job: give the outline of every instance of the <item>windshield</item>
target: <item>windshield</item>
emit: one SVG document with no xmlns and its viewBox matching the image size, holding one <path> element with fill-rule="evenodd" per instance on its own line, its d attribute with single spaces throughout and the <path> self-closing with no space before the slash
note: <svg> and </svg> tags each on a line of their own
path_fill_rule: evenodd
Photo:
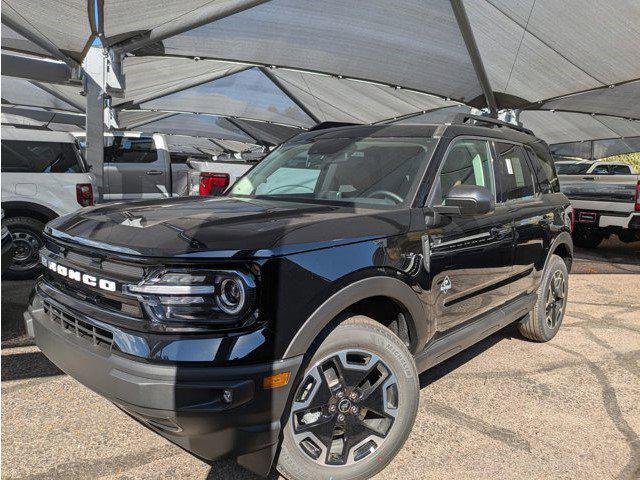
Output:
<svg viewBox="0 0 640 480">
<path fill-rule="evenodd" d="M 306 199 L 312 201 L 342 202 L 365 205 L 390 206 L 408 203 L 419 182 L 437 141 L 430 138 L 365 138 L 346 138 L 316 139 L 282 145 L 238 181 L 230 190 L 228 195 L 257 197 Z"/>
<path fill-rule="evenodd" d="M 557 174 L 562 175 L 577 175 L 586 174 L 591 164 L 587 162 L 577 162 L 575 163 L 556 163 L 555 165 Z"/>
</svg>

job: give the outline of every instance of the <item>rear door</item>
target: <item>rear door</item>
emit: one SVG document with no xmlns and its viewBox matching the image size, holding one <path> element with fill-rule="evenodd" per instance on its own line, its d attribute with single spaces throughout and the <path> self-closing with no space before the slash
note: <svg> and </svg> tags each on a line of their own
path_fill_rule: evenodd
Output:
<svg viewBox="0 0 640 480">
<path fill-rule="evenodd" d="M 492 214 L 469 217 L 454 216 L 444 222 L 438 235 L 431 235 L 431 250 L 445 258 L 443 271 L 439 275 L 439 281 L 433 287 L 434 317 L 438 319 L 438 331 L 443 332 L 471 320 L 504 303 L 509 294 L 509 279 L 512 272 L 513 236 L 511 212 L 507 206 L 498 204 Z M 475 138 L 453 139 L 443 161 L 431 200 L 430 206 L 440 204 L 451 187 L 462 184 L 483 186 L 495 193 L 495 182 L 492 165 L 493 161 L 489 141 Z"/>
<path fill-rule="evenodd" d="M 541 267 L 541 261 L 545 256 L 545 243 L 551 237 L 550 230 L 554 217 L 553 209 L 543 198 L 542 193 L 536 185 L 536 179 L 528 156 L 523 145 L 503 142 L 494 142 L 495 154 L 495 173 L 497 181 L 497 201 L 509 211 L 514 223 L 514 267 L 510 285 L 510 296 L 515 296 L 533 289 Z"/>
<path fill-rule="evenodd" d="M 133 137 L 116 135 L 105 137 L 105 148 L 104 163 L 106 184 L 104 197 L 108 200 L 162 198 L 170 195 L 170 166 L 162 151 L 157 149 L 153 137 Z"/>
</svg>

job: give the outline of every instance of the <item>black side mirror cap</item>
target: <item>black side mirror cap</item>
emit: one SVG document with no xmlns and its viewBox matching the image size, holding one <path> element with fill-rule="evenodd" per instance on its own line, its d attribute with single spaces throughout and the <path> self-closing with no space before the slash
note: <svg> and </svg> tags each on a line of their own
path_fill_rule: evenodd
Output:
<svg viewBox="0 0 640 480">
<path fill-rule="evenodd" d="M 474 185 L 458 185 L 451 188 L 445 197 L 443 206 L 434 207 L 436 212 L 443 214 L 467 216 L 480 215 L 491 213 L 495 210 L 495 202 L 493 194 L 490 190 L 485 187 Z"/>
</svg>

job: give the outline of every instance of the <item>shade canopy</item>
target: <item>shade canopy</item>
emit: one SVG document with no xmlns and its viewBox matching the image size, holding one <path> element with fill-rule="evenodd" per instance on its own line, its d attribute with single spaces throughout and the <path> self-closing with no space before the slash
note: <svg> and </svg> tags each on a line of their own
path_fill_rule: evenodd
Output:
<svg viewBox="0 0 640 480">
<path fill-rule="evenodd" d="M 80 94 L 81 87 L 57 85 L 38 82 L 3 75 L 1 80 L 2 98 L 2 104 L 17 106 L 22 106 L 37 107 L 56 110 L 78 112 L 84 111 L 84 100 Z"/>
<path fill-rule="evenodd" d="M 79 61 L 95 36 L 124 57 L 122 64 L 126 81 L 124 95 L 111 98 L 122 127 L 255 144 L 275 144 L 322 121 L 373 123 L 403 118 L 408 122 L 446 116 L 447 108 L 458 105 L 522 109 L 521 121 L 547 142 L 564 144 L 594 140 L 610 143 L 609 150 L 625 148 L 619 141 L 639 136 L 637 123 L 627 119 L 640 119 L 640 3 L 636 0 L 592 0 L 585 6 L 584 0 L 370 0 L 361 3 L 338 0 L 186 0 L 178 2 L 159 0 L 2 0 L 2 46 L 4 50 L 53 57 L 69 63 Z M 74 112 L 85 111 L 79 86 L 24 80 L 20 93 L 6 92 L 3 78 L 3 103 Z"/>
<path fill-rule="evenodd" d="M 80 62 L 92 40 L 92 32 L 89 11 L 93 11 L 93 1 L 81 0 L 2 0 L 2 42 L 3 48 L 12 48 L 29 53 L 40 54 L 44 52 L 48 55 L 59 59 Z M 8 31 L 4 31 L 6 26 L 10 27 Z"/>
<path fill-rule="evenodd" d="M 84 129 L 85 119 L 84 115 L 77 113 L 68 113 L 49 111 L 31 108 L 3 106 L 1 110 L 2 124 L 25 128 L 38 128 L 56 131 L 80 131 Z"/>
</svg>

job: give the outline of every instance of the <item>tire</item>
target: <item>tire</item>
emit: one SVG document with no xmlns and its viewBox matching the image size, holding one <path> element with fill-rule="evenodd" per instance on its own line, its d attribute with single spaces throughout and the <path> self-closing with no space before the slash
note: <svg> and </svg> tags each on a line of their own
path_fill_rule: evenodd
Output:
<svg viewBox="0 0 640 480">
<path fill-rule="evenodd" d="M 586 229 L 577 229 L 573 235 L 573 239 L 574 245 L 583 248 L 590 249 L 594 249 L 598 247 L 605 237 L 602 234 L 596 230 Z"/>
<path fill-rule="evenodd" d="M 416 417 L 419 399 L 419 381 L 413 357 L 403 342 L 386 327 L 365 316 L 355 316 L 344 321 L 327 336 L 311 359 L 293 397 L 283 435 L 282 445 L 277 465 L 278 471 L 289 480 L 366 479 L 381 471 L 394 457 L 408 438 Z M 331 441 L 321 442 L 322 433 L 339 432 L 342 427 L 348 434 L 343 436 L 342 452 L 329 456 Z M 363 423 L 384 435 L 384 439 L 367 439 L 373 430 L 361 427 Z M 340 367 L 340 380 L 330 388 L 326 379 L 334 379 Z M 381 415 L 373 414 L 365 405 L 384 411 Z M 298 433 L 306 428 L 320 436 L 311 439 L 308 432 Z M 323 405 L 321 415 L 314 409 L 314 405 Z M 305 387 L 310 386 L 308 393 L 304 396 Z M 310 412 L 302 416 L 301 411 Z M 355 384 L 361 388 L 352 388 Z M 364 378 L 364 384 L 359 381 Z"/>
<path fill-rule="evenodd" d="M 44 245 L 44 240 L 43 231 L 46 224 L 34 218 L 21 216 L 17 217 L 5 218 L 3 223 L 12 234 L 14 247 L 13 262 L 5 274 L 5 278 L 16 280 L 31 279 L 42 273 L 42 267 L 39 257 L 39 251 Z"/>
<path fill-rule="evenodd" d="M 542 276 L 541 283 L 537 292 L 538 297 L 532 311 L 518 324 L 520 333 L 526 338 L 539 342 L 546 342 L 552 339 L 557 333 L 561 325 L 566 309 L 568 293 L 568 269 L 562 258 L 554 254 L 550 258 Z"/>
</svg>

